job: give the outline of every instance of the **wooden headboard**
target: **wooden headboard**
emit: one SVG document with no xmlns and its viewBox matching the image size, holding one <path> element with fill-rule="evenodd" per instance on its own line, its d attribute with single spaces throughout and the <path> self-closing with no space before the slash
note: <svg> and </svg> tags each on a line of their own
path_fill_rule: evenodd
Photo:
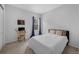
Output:
<svg viewBox="0 0 79 59">
<path fill-rule="evenodd" d="M 55 29 L 48 29 L 48 31 L 49 33 L 54 30 L 56 32 L 57 31 L 61 31 L 65 32 L 65 36 L 67 36 L 68 41 L 67 45 L 69 42 L 69 31 L 67 30 Z M 56 34 L 55 32 L 54 34 Z M 63 34 L 62 36 L 64 36 Z"/>
</svg>

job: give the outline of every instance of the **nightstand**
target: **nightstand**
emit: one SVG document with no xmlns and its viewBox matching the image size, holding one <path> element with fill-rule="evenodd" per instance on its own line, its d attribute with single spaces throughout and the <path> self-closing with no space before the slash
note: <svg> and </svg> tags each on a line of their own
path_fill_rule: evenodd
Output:
<svg viewBox="0 0 79 59">
<path fill-rule="evenodd" d="M 18 31 L 17 33 L 18 41 L 20 41 L 24 40 L 25 42 L 25 37 L 26 31 Z"/>
</svg>

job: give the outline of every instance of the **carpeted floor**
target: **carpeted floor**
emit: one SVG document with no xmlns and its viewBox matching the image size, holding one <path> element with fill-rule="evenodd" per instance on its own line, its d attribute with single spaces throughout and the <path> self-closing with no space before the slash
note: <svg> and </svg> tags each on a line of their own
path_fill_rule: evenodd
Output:
<svg viewBox="0 0 79 59">
<path fill-rule="evenodd" d="M 31 49 L 26 46 L 28 46 L 27 41 L 23 42 L 25 41 L 21 42 L 14 42 L 7 44 L 3 47 L 1 52 L 0 53 L 3 54 L 34 54 L 33 50 L 31 50 Z M 64 49 L 63 54 L 78 54 L 79 53 L 79 49 L 71 46 L 68 46 Z"/>
<path fill-rule="evenodd" d="M 13 42 L 5 45 L 2 49 L 1 53 L 4 54 L 24 54 L 26 49 L 27 49 L 27 45 L 28 45 L 26 41 L 24 42 L 25 41 L 21 42 Z"/>
<path fill-rule="evenodd" d="M 77 48 L 70 46 L 66 46 L 66 47 L 63 52 L 63 54 L 79 54 L 79 48 Z"/>
</svg>

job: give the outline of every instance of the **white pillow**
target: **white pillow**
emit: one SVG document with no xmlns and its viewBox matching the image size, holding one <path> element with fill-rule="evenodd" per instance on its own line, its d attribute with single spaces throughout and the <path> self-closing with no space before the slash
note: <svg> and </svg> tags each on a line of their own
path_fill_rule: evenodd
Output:
<svg viewBox="0 0 79 59">
<path fill-rule="evenodd" d="M 54 30 L 50 30 L 50 33 L 55 34 L 56 34 L 56 31 Z"/>
<path fill-rule="evenodd" d="M 62 36 L 63 32 L 64 31 L 58 30 L 57 29 L 56 34 Z"/>
</svg>

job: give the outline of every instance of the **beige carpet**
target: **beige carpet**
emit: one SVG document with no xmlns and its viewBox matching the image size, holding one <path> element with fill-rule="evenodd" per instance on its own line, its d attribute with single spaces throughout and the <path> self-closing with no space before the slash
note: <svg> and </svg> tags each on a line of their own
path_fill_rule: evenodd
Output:
<svg viewBox="0 0 79 59">
<path fill-rule="evenodd" d="M 63 52 L 63 54 L 79 54 L 79 48 L 77 48 L 70 46 L 66 46 L 66 47 Z"/>
<path fill-rule="evenodd" d="M 1 52 L 0 53 L 3 54 L 34 54 L 34 51 L 26 46 L 28 46 L 27 41 L 23 42 L 25 41 L 23 41 L 21 42 L 14 42 L 7 44 L 3 47 Z M 66 47 L 63 52 L 63 54 L 78 54 L 79 53 L 79 49 L 71 46 L 66 46 Z"/>
<path fill-rule="evenodd" d="M 24 54 L 26 50 L 27 46 L 28 45 L 26 41 L 24 42 L 25 41 L 21 42 L 13 42 L 5 45 L 2 49 L 1 53 L 6 54 Z"/>
<path fill-rule="evenodd" d="M 26 54 L 34 54 L 34 52 L 31 48 L 27 47 L 25 53 Z"/>
</svg>

